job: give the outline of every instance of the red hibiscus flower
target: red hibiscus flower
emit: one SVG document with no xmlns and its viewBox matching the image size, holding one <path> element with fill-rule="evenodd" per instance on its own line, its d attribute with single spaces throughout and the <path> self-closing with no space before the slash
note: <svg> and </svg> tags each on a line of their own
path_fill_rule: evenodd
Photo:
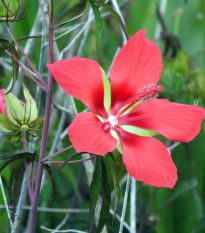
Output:
<svg viewBox="0 0 205 233">
<path fill-rule="evenodd" d="M 123 161 L 129 174 L 139 181 L 158 187 L 166 187 L 173 188 L 177 179 L 177 170 L 166 147 L 158 140 L 152 136 L 159 134 L 164 136 L 170 140 L 186 142 L 191 141 L 200 131 L 200 127 L 202 122 L 205 117 L 205 111 L 200 107 L 174 103 L 163 99 L 156 99 L 158 91 L 162 91 L 162 87 L 156 85 L 159 80 L 162 70 L 162 60 L 160 52 L 156 44 L 146 38 L 146 30 L 141 30 L 133 36 L 121 50 L 117 56 L 111 69 L 109 82 L 104 72 L 97 62 L 88 59 L 77 57 L 58 61 L 53 64 L 49 64 L 48 67 L 56 80 L 67 93 L 80 100 L 87 106 L 89 106 L 92 112 L 84 112 L 77 115 L 68 129 L 68 135 L 73 145 L 77 152 L 87 152 L 99 155 L 102 155 L 114 150 L 117 147 L 123 153 Z"/>
</svg>

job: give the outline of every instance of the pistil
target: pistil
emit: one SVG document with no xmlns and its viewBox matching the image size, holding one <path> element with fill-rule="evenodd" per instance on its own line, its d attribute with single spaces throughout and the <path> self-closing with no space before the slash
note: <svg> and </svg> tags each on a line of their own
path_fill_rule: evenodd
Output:
<svg viewBox="0 0 205 233">
<path fill-rule="evenodd" d="M 118 113 L 118 117 L 121 116 L 129 109 L 135 104 L 138 102 L 141 102 L 150 100 L 154 98 L 158 97 L 158 91 L 163 91 L 163 87 L 161 85 L 157 86 L 155 85 L 157 84 L 150 84 L 146 86 L 143 87 L 145 88 L 140 88 L 137 92 L 136 96 L 130 100 L 130 103 Z"/>
</svg>

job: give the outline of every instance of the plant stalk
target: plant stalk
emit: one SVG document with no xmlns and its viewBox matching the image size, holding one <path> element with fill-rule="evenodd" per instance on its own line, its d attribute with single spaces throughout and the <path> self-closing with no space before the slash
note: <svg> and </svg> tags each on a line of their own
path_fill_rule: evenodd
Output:
<svg viewBox="0 0 205 233">
<path fill-rule="evenodd" d="M 48 71 L 48 83 L 46 92 L 47 94 L 46 103 L 45 114 L 45 118 L 44 122 L 42 139 L 38 165 L 36 183 L 33 200 L 31 208 L 31 212 L 29 222 L 29 233 L 34 233 L 35 231 L 36 220 L 38 203 L 39 201 L 39 197 L 41 184 L 43 172 L 43 166 L 42 160 L 45 156 L 46 148 L 48 133 L 50 117 L 52 98 L 53 77 L 50 71 Z M 53 23 L 53 0 L 50 0 L 49 3 L 49 64 L 53 63 L 53 29 L 52 31 Z"/>
</svg>

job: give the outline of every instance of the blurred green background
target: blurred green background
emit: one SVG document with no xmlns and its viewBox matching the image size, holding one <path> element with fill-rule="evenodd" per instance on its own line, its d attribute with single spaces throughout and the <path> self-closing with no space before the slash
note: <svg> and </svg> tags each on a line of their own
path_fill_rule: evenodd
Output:
<svg viewBox="0 0 205 233">
<path fill-rule="evenodd" d="M 126 25 L 129 36 L 134 35 L 138 30 L 145 28 L 147 32 L 147 37 L 158 44 L 163 55 L 163 61 L 164 67 L 160 82 L 164 88 L 164 92 L 159 96 L 175 102 L 196 105 L 205 108 L 205 4 L 205 0 L 172 0 L 168 1 L 146 0 L 136 0 L 124 1 L 118 0 Z M 139 233 L 192 233 L 205 232 L 205 216 L 204 212 L 205 194 L 205 125 L 203 122 L 201 132 L 190 144 L 182 143 L 173 150 L 172 157 L 178 170 L 178 181 L 174 189 L 157 188 L 151 187 L 140 182 L 137 183 L 137 214 L 136 223 Z M 51 188 L 48 180 L 45 176 L 40 198 L 39 207 L 60 208 L 58 209 L 69 208 L 84 209 L 88 212 L 89 204 L 89 191 L 87 179 L 84 168 L 82 164 L 66 165 L 61 171 L 56 171 L 56 166 L 52 166 L 56 196 L 54 203 L 52 201 Z M 96 49 L 96 24 L 92 22 L 86 41 L 80 55 L 98 61 L 107 72 L 118 47 L 122 47 L 122 38 L 119 23 L 109 14 L 103 18 L 104 31 L 100 59 Z M 27 16 L 21 21 L 12 23 L 12 27 L 17 38 L 28 36 L 32 28 L 39 9 L 39 1 L 31 0 Z M 78 2 L 77 0 L 55 0 L 54 5 L 54 18 L 56 23 L 69 19 L 77 9 L 73 8 Z M 47 232 L 39 227 L 44 226 L 54 229 L 65 217 L 65 213 L 59 212 L 49 212 L 43 211 L 38 213 L 36 233 Z M 70 213 L 64 229 L 76 229 L 84 231 L 89 231 L 89 213 Z M 4 65 L 3 60 L 11 67 L 8 54 L 2 54 L 0 62 L 0 88 L 7 88 L 11 80 L 12 72 Z M 61 112 L 55 109 L 52 113 L 52 117 L 47 150 L 50 151 L 60 120 Z M 8 220 L 4 205 L 3 197 L 0 190 L 0 232 L 5 233 L 10 232 Z M 58 48 L 61 52 L 82 29 L 82 25 L 56 41 Z M 1 138 L 3 143 L 0 149 L 0 154 L 13 153 L 22 149 L 21 142 L 17 144 L 10 144 L 8 138 Z M 41 38 L 34 39 L 35 45 L 29 51 L 29 56 L 38 69 L 41 44 Z M 79 54 L 79 49 L 84 35 L 80 35 L 66 53 L 62 54 L 64 59 Z M 87 20 L 89 9 L 83 17 L 71 22 L 55 32 L 55 38 L 72 27 Z M 119 178 L 122 179 L 126 173 L 121 157 L 116 151 L 115 155 L 118 162 L 117 167 Z M 59 89 L 55 83 L 54 90 L 54 100 L 62 106 L 66 97 L 63 93 L 59 94 Z M 112 216 L 110 216 L 107 226 L 108 232 L 119 232 L 119 222 L 116 218 L 112 228 Z M 3 170 L 2 177 L 7 197 L 9 192 L 7 188 L 11 167 Z M 31 80 L 25 76 L 23 81 L 35 97 L 36 90 Z M 7 33 L 5 24 L 0 22 L 0 37 L 12 41 Z M 26 232 L 29 211 L 25 209 L 21 232 Z M 125 189 L 125 182 L 121 188 L 121 196 L 117 213 L 121 216 L 121 212 Z M 56 151 L 70 144 L 67 136 L 59 141 Z M 48 61 L 48 52 L 46 48 L 43 76 L 47 77 L 47 69 L 45 65 Z M 66 129 L 71 121 L 72 116 L 67 115 L 62 129 Z M 45 96 L 43 94 L 40 106 L 40 114 L 44 113 Z M 34 35 L 42 35 L 42 21 L 39 17 L 40 25 Z M 130 206 L 128 203 L 125 221 L 129 223 L 130 219 Z M 86 108 L 76 100 L 77 111 L 81 111 Z M 40 145 L 40 137 L 35 145 L 35 150 L 39 151 Z M 172 142 L 162 139 L 166 146 L 172 146 Z M 165 12 L 160 12 L 161 4 L 165 4 Z M 25 46 L 29 40 L 23 40 L 20 45 Z M 18 93 L 19 98 L 23 98 L 22 89 Z M 160 24 L 161 28 L 160 33 L 156 31 Z M 107 11 L 101 10 L 102 15 Z M 125 228 L 124 233 L 130 232 Z M 67 156 L 61 157 L 61 161 Z"/>
</svg>

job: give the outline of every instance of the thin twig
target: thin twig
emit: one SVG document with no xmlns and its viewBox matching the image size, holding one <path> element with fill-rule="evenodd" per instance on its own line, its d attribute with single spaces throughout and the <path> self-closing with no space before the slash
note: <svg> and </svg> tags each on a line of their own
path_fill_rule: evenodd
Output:
<svg viewBox="0 0 205 233">
<path fill-rule="evenodd" d="M 120 226 L 119 233 L 122 233 L 123 231 L 124 222 L 126 210 L 127 206 L 128 196 L 130 184 L 131 177 L 132 176 L 128 175 L 127 180 L 126 188 L 125 192 L 123 205 L 121 217 Z"/>
<path fill-rule="evenodd" d="M 67 213 L 62 221 L 55 229 L 55 230 L 52 231 L 52 233 L 56 233 L 58 229 L 59 230 L 67 221 L 69 216 L 69 214 Z"/>
<path fill-rule="evenodd" d="M 54 232 L 70 233 L 68 232 L 75 233 L 88 233 L 83 231 L 72 229 L 68 229 L 70 230 L 59 230 Z M 54 229 L 46 228 L 48 227 L 41 226 L 41 229 L 46 230 L 51 232 L 55 230 Z"/>
<path fill-rule="evenodd" d="M 12 52 L 13 51 L 9 50 L 11 55 L 16 61 L 28 76 L 40 87 L 41 87 L 41 89 L 45 91 L 45 87 L 44 87 L 30 74 L 24 66 L 16 57 Z"/>
<path fill-rule="evenodd" d="M 40 212 L 58 213 L 89 213 L 89 209 L 80 209 L 64 208 L 53 208 L 43 207 L 39 207 L 36 209 Z M 22 208 L 25 210 L 30 210 L 31 208 L 31 206 L 23 205 L 22 204 Z M 6 205 L 0 205 L 0 209 L 5 209 L 6 207 Z"/>
<path fill-rule="evenodd" d="M 124 224 L 123 224 L 125 228 L 126 228 L 129 232 L 131 228 L 130 227 L 128 223 L 124 221 Z M 121 217 L 117 214 L 116 215 L 116 219 L 120 221 L 121 221 Z M 110 209 L 110 212 L 113 216 L 114 214 L 114 210 L 112 209 Z"/>
<path fill-rule="evenodd" d="M 15 215 L 14 221 L 13 223 L 13 227 L 11 233 L 18 233 L 20 232 L 21 224 L 23 216 L 23 206 L 25 203 L 27 195 L 27 181 L 26 174 L 24 174 L 24 178 L 23 179 L 21 191 L 18 203 L 17 208 Z"/>
<path fill-rule="evenodd" d="M 17 40 L 14 35 L 12 31 L 9 26 L 7 28 L 12 38 L 17 46 L 19 50 L 26 60 L 37 76 L 38 78 L 44 86 L 47 86 L 45 82 L 39 73 L 34 66 L 30 60 L 24 52 Z"/>
<path fill-rule="evenodd" d="M 125 23 L 124 19 L 120 10 L 120 8 L 117 2 L 117 0 L 111 0 L 114 7 L 114 8 L 119 15 L 123 23 L 124 25 Z M 126 44 L 127 40 L 127 38 L 123 30 L 122 31 L 122 27 L 121 29 L 123 40 L 123 44 Z"/>
<path fill-rule="evenodd" d="M 83 162 L 95 159 L 96 155 L 93 156 L 89 158 L 85 158 L 80 160 L 71 161 L 67 161 L 66 163 L 76 163 Z M 64 161 L 45 161 L 44 164 L 62 164 L 66 162 Z"/>
<path fill-rule="evenodd" d="M 5 205 L 6 210 L 8 217 L 11 229 L 12 229 L 13 225 L 11 218 L 11 217 L 8 205 L 6 198 L 6 196 L 4 190 L 4 189 L 3 185 L 2 180 L 0 175 L 0 185 L 2 193 L 3 198 Z"/>
<path fill-rule="evenodd" d="M 155 42 L 158 43 L 160 36 L 162 27 L 161 26 L 160 22 L 158 22 L 157 25 L 155 32 Z M 161 0 L 160 9 L 161 16 L 162 15 L 164 15 L 166 11 L 167 2 L 169 1 L 166 0 Z"/>
<path fill-rule="evenodd" d="M 136 213 L 137 207 L 137 196 L 136 198 L 137 192 L 136 193 L 137 189 L 137 181 L 132 177 L 131 177 L 130 200 L 130 233 L 137 233 L 136 224 L 137 226 L 137 211 Z"/>
<path fill-rule="evenodd" d="M 67 147 L 62 149 L 57 152 L 42 159 L 42 162 L 44 162 L 51 158 L 64 152 L 74 147 L 71 145 Z"/>
</svg>

